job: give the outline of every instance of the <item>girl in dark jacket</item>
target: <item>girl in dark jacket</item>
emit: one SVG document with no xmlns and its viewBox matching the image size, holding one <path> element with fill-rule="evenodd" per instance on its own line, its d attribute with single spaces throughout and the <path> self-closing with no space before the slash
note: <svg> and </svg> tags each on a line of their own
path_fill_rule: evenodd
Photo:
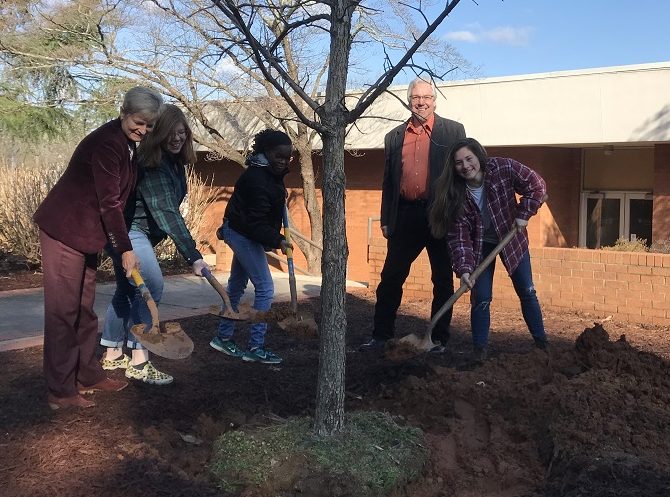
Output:
<svg viewBox="0 0 670 497">
<path fill-rule="evenodd" d="M 291 139 L 281 131 L 266 129 L 255 136 L 251 155 L 247 160 L 247 167 L 238 180 L 226 209 L 222 226 L 218 229 L 217 236 L 228 244 L 234 252 L 228 286 L 228 291 L 232 305 L 235 310 L 250 279 L 255 288 L 254 310 L 269 311 L 273 300 L 274 286 L 264 250 L 279 248 L 285 255 L 287 249 L 292 247 L 280 232 L 285 204 L 286 192 L 283 179 L 287 173 L 293 151 Z M 267 322 L 252 323 L 247 352 L 242 351 L 233 341 L 234 321 L 223 319 L 220 324 L 217 335 L 210 343 L 213 348 L 233 357 L 239 357 L 246 361 L 277 364 L 283 360 L 264 347 Z"/>
</svg>

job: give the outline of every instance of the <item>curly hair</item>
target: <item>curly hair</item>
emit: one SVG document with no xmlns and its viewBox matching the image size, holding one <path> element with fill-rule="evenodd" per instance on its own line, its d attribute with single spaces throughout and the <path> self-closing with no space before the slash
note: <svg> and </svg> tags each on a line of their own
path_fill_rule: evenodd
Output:
<svg viewBox="0 0 670 497">
<path fill-rule="evenodd" d="M 270 129 L 266 129 L 261 131 L 254 136 L 254 140 L 252 148 L 252 152 L 254 155 L 266 152 L 276 147 L 284 145 L 292 145 L 292 142 L 289 136 L 285 133 L 281 131 Z"/>
</svg>

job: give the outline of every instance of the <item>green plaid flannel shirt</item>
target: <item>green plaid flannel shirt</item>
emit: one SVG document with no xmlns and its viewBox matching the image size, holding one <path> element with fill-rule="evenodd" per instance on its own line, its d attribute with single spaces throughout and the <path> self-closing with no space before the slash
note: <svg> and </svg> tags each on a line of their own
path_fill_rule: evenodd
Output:
<svg viewBox="0 0 670 497">
<path fill-rule="evenodd" d="M 132 222 L 131 229 L 142 231 L 147 234 L 154 245 L 168 236 L 172 239 L 178 251 L 184 258 L 188 264 L 192 265 L 194 261 L 202 258 L 180 212 L 179 207 L 186 195 L 186 179 L 184 166 L 171 163 L 166 157 L 158 168 L 145 168 L 137 186 L 137 196 L 135 213 Z"/>
</svg>

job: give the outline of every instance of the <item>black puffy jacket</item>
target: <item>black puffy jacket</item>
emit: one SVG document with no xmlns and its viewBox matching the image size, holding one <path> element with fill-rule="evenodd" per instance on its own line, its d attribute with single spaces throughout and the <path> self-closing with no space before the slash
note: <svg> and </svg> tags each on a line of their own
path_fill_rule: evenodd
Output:
<svg viewBox="0 0 670 497">
<path fill-rule="evenodd" d="M 274 175 L 267 166 L 259 166 L 252 161 L 236 182 L 233 193 L 225 211 L 224 218 L 229 223 L 229 227 L 248 238 L 261 244 L 267 249 L 274 248 L 279 248 L 284 237 L 281 233 L 284 206 L 287 192 L 283 182 L 283 175 Z"/>
</svg>

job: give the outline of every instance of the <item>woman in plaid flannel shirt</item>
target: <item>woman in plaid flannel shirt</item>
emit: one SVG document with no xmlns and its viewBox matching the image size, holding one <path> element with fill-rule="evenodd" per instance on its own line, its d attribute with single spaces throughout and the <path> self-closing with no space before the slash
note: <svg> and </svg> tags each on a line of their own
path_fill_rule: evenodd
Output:
<svg viewBox="0 0 670 497">
<path fill-rule="evenodd" d="M 134 200 L 128 202 L 125 213 L 130 226 L 129 237 L 135 252 L 140 260 L 140 272 L 154 300 L 159 304 L 163 290 L 163 276 L 154 249 L 159 242 L 169 237 L 196 275 L 202 276 L 202 270 L 207 267 L 192 237 L 178 208 L 188 192 L 184 165 L 195 162 L 196 158 L 193 148 L 192 133 L 184 114 L 177 106 L 168 104 L 163 106 L 163 110 L 153 130 L 141 144 L 138 151 L 138 162 L 140 169 Z M 149 360 L 149 354 L 128 329 L 138 322 L 151 323 L 151 317 L 147 307 L 135 286 L 131 284 L 115 260 L 117 288 L 107 311 L 100 344 L 108 348 L 102 360 L 103 370 L 125 369 L 125 376 L 148 384 L 163 385 L 172 383 L 174 377 L 157 369 Z M 131 358 L 123 353 L 124 341 L 132 351 Z"/>
<path fill-rule="evenodd" d="M 522 314 L 537 347 L 546 350 L 548 343 L 544 328 L 542 314 L 533 283 L 526 227 L 531 216 L 535 215 L 546 198 L 546 184 L 540 175 L 528 167 L 510 158 L 488 157 L 483 146 L 473 138 L 466 138 L 454 144 L 447 159 L 447 165 L 437 183 L 435 199 L 430 215 L 432 234 L 438 238 L 446 235 L 454 269 L 462 284 L 471 288 L 471 323 L 473 339 L 473 361 L 480 362 L 485 360 L 490 326 L 490 309 L 495 261 L 474 281 L 470 276 L 477 266 L 512 228 L 516 228 L 517 233 L 501 252 L 501 258 L 521 303 Z"/>
</svg>

